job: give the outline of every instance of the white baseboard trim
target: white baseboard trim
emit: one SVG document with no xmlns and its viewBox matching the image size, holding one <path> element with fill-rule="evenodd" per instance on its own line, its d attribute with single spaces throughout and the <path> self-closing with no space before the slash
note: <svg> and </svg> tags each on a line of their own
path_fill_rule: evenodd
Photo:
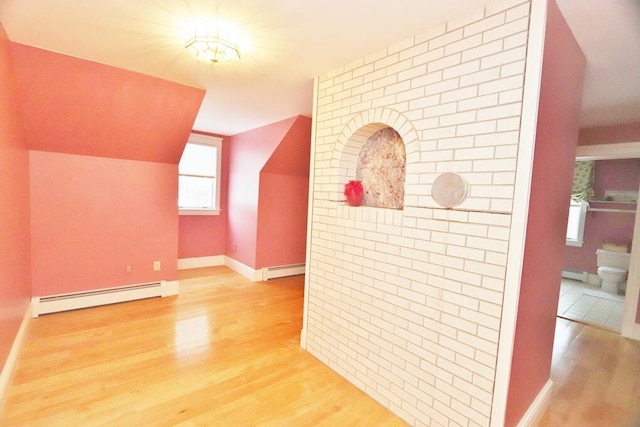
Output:
<svg viewBox="0 0 640 427">
<path fill-rule="evenodd" d="M 626 335 L 622 334 L 623 337 L 631 339 L 638 341 L 640 341 L 640 327 L 636 324 L 635 323 L 634 327 L 627 331 L 624 331 L 629 335 Z"/>
<path fill-rule="evenodd" d="M 20 350 L 31 318 L 32 318 L 30 303 L 25 313 L 18 331 L 12 345 L 6 361 L 2 369 L 0 376 L 0 410 L 2 410 L 2 404 L 4 401 L 3 397 L 13 374 Z"/>
<path fill-rule="evenodd" d="M 178 259 L 178 270 L 183 270 L 188 269 L 209 267 L 225 265 L 225 255 L 218 255 L 216 256 L 209 256 L 189 258 Z"/>
<path fill-rule="evenodd" d="M 625 316 L 623 317 L 623 321 L 621 335 L 622 337 L 640 341 L 640 324 L 635 322 L 636 314 L 635 310 L 628 314 L 626 312 L 626 305 L 625 307 Z M 631 298 L 628 295 L 627 298 Z"/>
<path fill-rule="evenodd" d="M 262 281 L 262 270 L 256 270 L 242 263 L 227 256 L 225 256 L 225 260 L 224 265 L 252 281 Z"/>
<path fill-rule="evenodd" d="M 307 332 L 305 328 L 304 327 L 301 331 L 300 338 L 300 347 L 304 350 L 308 349 L 307 348 Z"/>
<path fill-rule="evenodd" d="M 281 266 L 276 266 L 266 267 L 262 269 L 262 280 L 265 281 L 272 279 L 292 276 L 305 274 L 305 264 L 304 263 L 300 264 L 296 264 Z"/>
<path fill-rule="evenodd" d="M 177 280 L 173 281 L 166 281 L 165 284 L 165 294 L 160 296 L 163 296 L 161 297 L 179 295 L 179 282 L 180 281 Z"/>
<path fill-rule="evenodd" d="M 535 427 L 539 424 L 549 406 L 553 388 L 553 381 L 549 379 L 540 392 L 518 424 L 518 427 Z"/>
<path fill-rule="evenodd" d="M 43 297 L 35 296 L 31 298 L 31 311 L 32 317 L 37 317 L 43 314 L 86 308 L 156 297 L 163 297 L 175 295 L 179 294 L 179 282 L 177 281 L 163 281 L 108 288 L 102 288 L 73 293 L 52 295 Z"/>
</svg>

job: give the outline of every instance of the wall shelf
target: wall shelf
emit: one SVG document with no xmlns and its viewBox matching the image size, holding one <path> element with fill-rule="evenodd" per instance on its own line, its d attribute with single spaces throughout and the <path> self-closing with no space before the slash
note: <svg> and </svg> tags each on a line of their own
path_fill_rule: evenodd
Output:
<svg viewBox="0 0 640 427">
<path fill-rule="evenodd" d="M 590 208 L 592 207 L 588 208 L 588 212 L 600 212 L 621 213 L 629 213 L 634 214 L 637 212 L 634 210 L 628 209 L 598 208 Z"/>
<path fill-rule="evenodd" d="M 624 201 L 604 200 L 590 200 L 589 203 L 611 204 L 616 204 L 631 205 L 635 205 L 638 203 L 634 201 Z"/>
<path fill-rule="evenodd" d="M 630 213 L 635 214 L 637 202 L 620 201 L 598 200 L 590 200 L 589 203 L 588 212 L 598 212 L 621 213 Z M 619 208 L 595 207 L 592 207 L 592 204 L 607 206 L 608 205 L 622 205 L 630 207 L 628 208 L 621 209 Z"/>
</svg>

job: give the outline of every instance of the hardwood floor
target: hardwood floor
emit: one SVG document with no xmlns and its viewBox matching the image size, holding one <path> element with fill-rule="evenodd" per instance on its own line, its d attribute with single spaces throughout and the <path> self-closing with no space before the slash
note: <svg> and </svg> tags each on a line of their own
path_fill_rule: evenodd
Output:
<svg viewBox="0 0 640 427">
<path fill-rule="evenodd" d="M 31 321 L 14 376 L 6 393 L 0 420 L 0 426 L 192 426 L 396 426 L 404 423 L 307 353 L 299 348 L 303 298 L 303 276 L 265 282 L 253 283 L 225 267 L 180 271 L 181 294 L 177 297 L 154 299 L 43 316 Z M 552 402 L 540 426 L 609 426 L 640 427 L 640 343 L 622 338 L 618 334 L 558 318 L 551 376 L 554 382 Z"/>
<path fill-rule="evenodd" d="M 402 421 L 300 348 L 299 341 L 302 320 L 303 276 L 253 283 L 223 266 L 180 272 L 180 295 L 42 316 L 31 321 L 14 376 L 6 393 L 0 420 L 1 426 L 178 426 L 185 425 L 228 426 L 389 426 L 405 425 Z"/>
<path fill-rule="evenodd" d="M 590 426 L 625 427 L 640 427 L 640 342 L 627 339 L 614 332 L 560 318 L 557 318 L 551 378 L 555 383 L 550 406 L 542 420 L 540 427 L 586 427 Z"/>
</svg>

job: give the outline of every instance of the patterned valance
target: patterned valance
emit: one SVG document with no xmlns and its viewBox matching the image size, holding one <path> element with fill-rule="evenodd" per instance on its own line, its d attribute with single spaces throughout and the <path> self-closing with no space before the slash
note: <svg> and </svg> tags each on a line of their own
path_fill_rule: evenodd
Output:
<svg viewBox="0 0 640 427">
<path fill-rule="evenodd" d="M 578 201 L 590 201 L 594 196 L 593 186 L 595 163 L 594 161 L 576 161 L 574 175 L 572 190 L 572 199 Z"/>
</svg>

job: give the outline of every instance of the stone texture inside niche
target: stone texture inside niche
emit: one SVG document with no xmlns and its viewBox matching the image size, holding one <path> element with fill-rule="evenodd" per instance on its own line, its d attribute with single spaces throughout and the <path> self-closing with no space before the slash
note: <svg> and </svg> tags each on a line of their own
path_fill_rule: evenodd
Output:
<svg viewBox="0 0 640 427">
<path fill-rule="evenodd" d="M 404 202 L 404 188 L 406 155 L 404 143 L 400 135 L 391 126 L 377 131 L 368 138 L 360 152 L 356 172 L 356 179 L 362 181 L 365 192 L 363 204 L 369 206 L 402 209 Z"/>
</svg>

